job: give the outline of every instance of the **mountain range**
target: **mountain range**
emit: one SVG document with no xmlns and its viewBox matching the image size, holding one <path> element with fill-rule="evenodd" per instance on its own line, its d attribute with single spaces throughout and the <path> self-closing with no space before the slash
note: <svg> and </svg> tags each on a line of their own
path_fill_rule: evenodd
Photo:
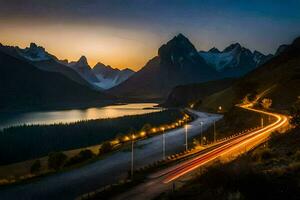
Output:
<svg viewBox="0 0 300 200">
<path fill-rule="evenodd" d="M 24 63 L 32 71 L 31 67 L 35 67 L 39 72 L 49 73 L 49 77 L 59 74 L 65 78 L 63 82 L 67 81 L 71 84 L 83 86 L 84 90 L 89 90 L 99 92 L 100 96 L 107 96 L 107 92 L 114 96 L 122 97 L 124 99 L 132 98 L 141 99 L 166 99 L 169 94 L 184 94 L 182 88 L 176 89 L 180 92 L 171 91 L 177 86 L 191 84 L 191 88 L 195 88 L 198 83 L 200 88 L 202 88 L 201 83 L 212 81 L 208 85 L 215 89 L 223 88 L 214 84 L 222 84 L 223 78 L 236 78 L 241 77 L 250 72 L 267 63 L 280 55 L 288 49 L 290 45 L 281 45 L 277 50 L 275 56 L 271 55 L 265 55 L 257 51 L 252 52 L 238 43 L 231 44 L 222 51 L 214 47 L 208 51 L 198 51 L 188 38 L 181 34 L 179 34 L 160 47 L 156 56 L 149 60 L 146 65 L 136 72 L 129 69 L 119 70 L 99 62 L 92 68 L 88 63 L 87 59 L 84 55 L 77 61 L 60 60 L 55 56 L 47 52 L 44 48 L 32 42 L 29 47 L 23 48 L 0 45 L 0 51 L 5 57 L 10 56 L 10 62 L 14 59 L 18 60 L 18 64 Z M 15 72 L 6 73 L 10 75 L 12 80 L 20 76 L 25 76 L 26 73 L 18 74 L 21 71 L 17 70 Z M 5 60 L 4 64 L 9 66 L 8 60 Z M 6 66 L 0 66 L 7 71 Z M 232 81 L 225 81 L 226 84 Z M 106 90 L 106 94 L 101 91 Z M 27 78 L 30 79 L 29 73 Z M 187 95 L 193 96 L 191 93 Z"/>
<path fill-rule="evenodd" d="M 270 98 L 272 101 L 272 108 L 283 111 L 283 110 L 288 111 L 295 103 L 300 101 L 300 94 L 299 90 L 300 86 L 300 37 L 298 37 L 290 45 L 281 45 L 274 56 L 250 72 L 234 81 L 227 87 L 222 89 L 223 81 L 216 81 L 209 83 L 204 83 L 196 85 L 184 85 L 176 88 L 172 91 L 165 104 L 169 106 L 187 106 L 196 103 L 198 108 L 203 110 L 216 111 L 220 105 L 224 111 L 228 110 L 238 103 L 246 96 L 252 96 L 263 93 L 265 98 Z M 209 84 L 209 87 L 219 90 L 212 93 L 206 93 L 202 95 L 197 94 L 198 91 L 204 91 Z M 189 94 L 185 96 L 182 94 Z"/>
<path fill-rule="evenodd" d="M 81 84 L 86 85 L 96 90 L 103 90 L 115 86 L 125 80 L 135 72 L 129 69 L 121 70 L 117 70 L 111 68 L 111 71 L 115 71 L 114 75 L 115 76 L 107 76 L 103 73 L 103 79 L 100 72 L 97 73 L 97 76 L 89 65 L 87 60 L 85 56 L 81 56 L 79 60 L 77 61 L 68 62 L 68 60 L 59 60 L 56 56 L 52 55 L 45 50 L 45 48 L 38 46 L 34 43 L 31 43 L 30 46 L 23 49 L 16 47 L 6 46 L 0 45 L 0 50 L 12 56 L 29 62 L 36 67 L 42 70 L 53 72 L 57 72 L 62 74 L 68 78 Z M 98 78 L 101 77 L 101 79 Z"/>
<path fill-rule="evenodd" d="M 245 74 L 254 69 L 258 66 L 264 63 L 274 56 L 270 54 L 269 55 L 265 55 L 257 51 L 251 52 L 248 48 L 242 47 L 239 43 L 235 43 L 228 46 L 223 51 L 219 51 L 217 48 L 213 48 L 206 52 L 201 50 L 199 53 L 205 60 L 208 64 L 214 67 L 217 71 L 221 73 L 223 77 L 239 77 Z"/>
<path fill-rule="evenodd" d="M 7 110 L 7 111 L 23 109 L 30 109 L 67 106 L 77 106 L 77 105 L 94 103 L 100 105 L 109 100 L 113 100 L 114 97 L 103 92 L 94 90 L 84 85 L 78 83 L 57 72 L 49 72 L 38 68 L 26 60 L 14 57 L 0 50 L 0 111 Z"/>
<path fill-rule="evenodd" d="M 198 52 L 192 43 L 184 35 L 179 34 L 165 44 L 160 47 L 158 51 L 158 55 L 150 60 L 144 67 L 122 83 L 108 91 L 115 95 L 136 97 L 139 98 L 161 99 L 166 98 L 173 87 L 180 85 L 194 83 L 198 83 L 225 78 L 236 77 L 240 77 L 264 63 L 274 56 L 272 55 L 265 55 L 257 51 L 252 52 L 248 49 L 243 47 L 238 43 L 233 44 L 225 48 L 223 51 L 213 48 L 207 52 L 203 51 Z"/>
</svg>

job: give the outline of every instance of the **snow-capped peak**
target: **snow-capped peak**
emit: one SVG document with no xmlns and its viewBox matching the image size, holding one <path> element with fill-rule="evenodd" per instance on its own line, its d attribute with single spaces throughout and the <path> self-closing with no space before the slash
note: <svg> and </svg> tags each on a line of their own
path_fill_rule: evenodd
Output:
<svg viewBox="0 0 300 200">
<path fill-rule="evenodd" d="M 235 76 L 239 74 L 243 75 L 245 73 L 253 69 L 259 65 L 262 64 L 272 56 L 269 55 L 267 56 L 257 51 L 252 52 L 248 49 L 243 47 L 238 43 L 234 43 L 225 48 L 222 52 L 218 51 L 216 48 L 212 48 L 212 49 L 206 52 L 205 51 L 201 51 L 199 52 L 200 56 L 202 56 L 207 63 L 214 67 L 217 71 L 222 72 L 230 70 Z M 239 71 L 242 73 L 237 73 Z"/>
<path fill-rule="evenodd" d="M 23 57 L 31 61 L 40 61 L 49 60 L 55 57 L 51 55 L 47 52 L 45 50 L 43 47 L 39 46 L 34 43 L 30 43 L 30 46 L 23 49 L 18 48 L 18 53 Z"/>
<path fill-rule="evenodd" d="M 111 66 L 103 64 L 104 63 L 97 63 L 92 69 L 95 74 L 100 81 L 101 82 L 97 85 L 100 87 L 104 89 L 108 89 L 113 87 L 121 83 L 126 80 L 135 73 L 134 72 L 133 70 L 127 68 L 123 70 L 121 70 L 117 68 L 112 68 Z"/>
</svg>

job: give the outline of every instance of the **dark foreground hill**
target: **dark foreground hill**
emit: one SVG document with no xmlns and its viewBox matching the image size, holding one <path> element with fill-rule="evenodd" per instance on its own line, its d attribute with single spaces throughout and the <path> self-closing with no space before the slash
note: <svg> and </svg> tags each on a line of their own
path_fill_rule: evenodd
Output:
<svg viewBox="0 0 300 200">
<path fill-rule="evenodd" d="M 67 78 L 63 75 L 58 73 L 39 70 L 34 66 L 27 62 L 11 56 L 2 52 L 0 54 L 0 110 L 29 109 L 34 108 L 53 107 L 65 105 L 69 105 L 86 103 L 97 102 L 99 103 L 112 98 L 112 96 L 98 91 L 93 91 L 88 87 L 77 83 Z"/>
<path fill-rule="evenodd" d="M 229 87 L 234 83 L 235 79 L 227 78 L 228 79 L 223 79 L 219 80 L 206 82 L 202 83 L 183 85 L 175 87 L 171 92 L 167 99 L 163 104 L 163 106 L 168 107 L 174 107 L 191 106 L 191 107 L 195 106 L 200 105 L 204 97 L 208 96 L 219 91 L 223 90 L 228 87 Z"/>
</svg>

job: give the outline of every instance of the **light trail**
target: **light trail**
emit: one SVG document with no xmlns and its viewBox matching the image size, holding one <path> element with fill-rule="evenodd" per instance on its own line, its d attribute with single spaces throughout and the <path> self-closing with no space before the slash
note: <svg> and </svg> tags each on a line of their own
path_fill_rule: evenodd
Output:
<svg viewBox="0 0 300 200">
<path fill-rule="evenodd" d="M 252 131 L 245 135 L 239 136 L 226 142 L 222 145 L 208 152 L 190 160 L 180 164 L 166 173 L 164 178 L 163 183 L 168 183 L 192 171 L 201 166 L 202 166 L 215 159 L 242 147 L 245 147 L 250 145 L 253 146 L 260 144 L 263 141 L 268 138 L 269 134 L 279 128 L 286 124 L 288 120 L 287 116 L 255 109 L 249 107 L 253 104 L 248 104 L 246 105 L 241 105 L 240 107 L 256 112 L 275 117 L 277 121 L 265 127 L 258 130 Z"/>
</svg>

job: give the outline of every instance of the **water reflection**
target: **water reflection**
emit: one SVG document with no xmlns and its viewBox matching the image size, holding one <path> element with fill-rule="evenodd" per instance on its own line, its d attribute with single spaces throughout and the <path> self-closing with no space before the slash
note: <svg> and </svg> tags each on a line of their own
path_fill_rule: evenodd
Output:
<svg viewBox="0 0 300 200">
<path fill-rule="evenodd" d="M 75 122 L 75 121 L 104 118 L 112 118 L 119 117 L 127 115 L 131 115 L 142 114 L 160 111 L 162 109 L 155 109 L 153 107 L 157 105 L 153 103 L 134 103 L 136 104 L 116 105 L 109 106 L 103 107 L 98 107 L 100 108 L 95 107 L 84 109 L 77 109 L 57 111 L 51 111 L 33 112 L 14 114 L 0 114 L 0 129 L 11 126 L 26 124 L 43 124 L 64 123 Z M 153 109 L 146 109 L 144 108 L 153 108 Z"/>
</svg>

